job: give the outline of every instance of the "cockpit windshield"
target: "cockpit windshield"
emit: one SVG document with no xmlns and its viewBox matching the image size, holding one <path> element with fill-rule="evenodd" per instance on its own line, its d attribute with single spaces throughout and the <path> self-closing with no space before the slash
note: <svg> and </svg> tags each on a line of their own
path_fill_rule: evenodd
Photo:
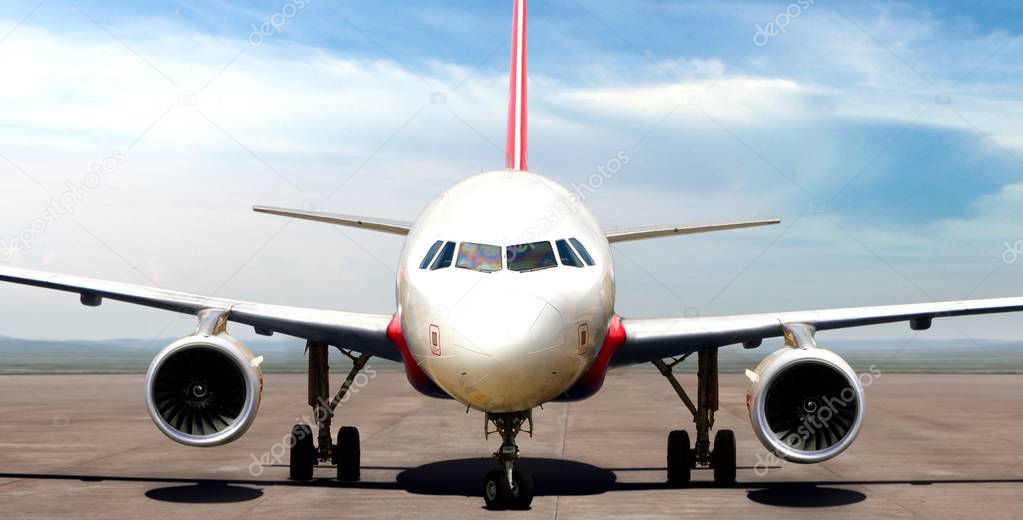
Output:
<svg viewBox="0 0 1023 520">
<path fill-rule="evenodd" d="M 567 238 L 554 241 L 543 241 L 507 246 L 468 242 L 459 242 L 438 240 L 432 244 L 419 264 L 420 269 L 428 269 L 432 271 L 446 269 L 453 265 L 457 268 L 489 273 L 500 271 L 505 268 L 515 272 L 527 272 L 562 266 L 581 268 L 594 265 L 594 260 L 577 238 Z M 502 258 L 502 250 L 505 250 L 506 265 Z"/>
<path fill-rule="evenodd" d="M 594 266 L 594 261 L 590 254 L 579 240 L 573 237 L 569 239 L 572 244 L 578 252 L 582 258 L 588 266 Z"/>
<path fill-rule="evenodd" d="M 430 268 L 432 270 L 436 270 L 446 268 L 450 266 L 452 262 L 452 259 L 455 248 L 455 243 L 449 241 L 444 244 L 443 248 Z"/>
<path fill-rule="evenodd" d="M 556 241 L 556 246 L 562 266 L 582 267 L 584 266 L 583 262 L 579 259 L 569 246 L 565 239 Z"/>
<path fill-rule="evenodd" d="M 469 242 L 462 242 L 459 247 L 457 259 L 455 265 L 459 268 L 469 269 L 488 273 L 498 271 L 502 269 L 501 247 L 493 245 L 473 243 Z"/>
<path fill-rule="evenodd" d="M 555 253 L 549 241 L 541 241 L 532 243 L 509 246 L 507 249 L 507 266 L 509 270 L 519 272 L 533 271 L 557 266 L 557 262 Z"/>
<path fill-rule="evenodd" d="M 420 264 L 419 269 L 425 269 L 428 267 L 443 243 L 443 241 L 439 240 L 432 245 L 424 257 Z"/>
</svg>

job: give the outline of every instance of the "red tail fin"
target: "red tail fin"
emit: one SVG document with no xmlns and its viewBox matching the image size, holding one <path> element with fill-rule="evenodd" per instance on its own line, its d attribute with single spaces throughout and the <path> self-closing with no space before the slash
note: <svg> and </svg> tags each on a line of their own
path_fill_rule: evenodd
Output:
<svg viewBox="0 0 1023 520">
<path fill-rule="evenodd" d="M 506 148 L 506 167 L 511 170 L 522 171 L 527 169 L 526 161 L 527 153 L 527 39 L 526 35 L 527 7 L 527 0 L 514 0 L 514 15 L 510 77 L 510 90 Z"/>
</svg>

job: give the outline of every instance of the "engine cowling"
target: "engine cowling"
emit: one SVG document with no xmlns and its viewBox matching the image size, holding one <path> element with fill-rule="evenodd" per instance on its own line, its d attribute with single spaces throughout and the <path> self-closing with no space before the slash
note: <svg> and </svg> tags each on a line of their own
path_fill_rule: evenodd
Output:
<svg viewBox="0 0 1023 520">
<path fill-rule="evenodd" d="M 751 384 L 747 393 L 747 402 L 754 431 L 764 446 L 777 456 L 795 463 L 817 463 L 833 458 L 847 449 L 855 439 L 862 425 L 865 407 L 863 386 L 855 372 L 840 356 L 826 349 L 811 347 L 794 348 L 786 347 L 767 356 L 750 375 Z"/>
<path fill-rule="evenodd" d="M 236 439 L 245 433 L 255 419 L 261 399 L 262 384 L 261 357 L 256 357 L 242 342 L 224 333 L 214 335 L 194 335 L 177 340 L 158 353 L 149 367 L 145 382 L 146 403 L 149 414 L 160 431 L 173 440 L 186 445 L 203 447 L 225 444 Z"/>
</svg>

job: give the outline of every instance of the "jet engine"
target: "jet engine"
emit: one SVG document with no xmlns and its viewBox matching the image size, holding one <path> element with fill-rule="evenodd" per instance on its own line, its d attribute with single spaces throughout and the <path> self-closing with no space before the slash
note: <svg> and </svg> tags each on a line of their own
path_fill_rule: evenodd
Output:
<svg viewBox="0 0 1023 520">
<path fill-rule="evenodd" d="M 826 349 L 813 347 L 786 347 L 767 356 L 754 371 L 746 371 L 751 381 L 747 396 L 747 403 L 753 428 L 761 443 L 774 454 L 788 461 L 799 463 L 817 463 L 833 458 L 848 448 L 855 439 L 862 425 L 865 410 L 863 386 L 855 372 L 840 356 Z"/>
<path fill-rule="evenodd" d="M 260 403 L 262 387 L 261 357 L 256 358 L 242 342 L 224 333 L 214 335 L 197 334 L 177 340 L 158 353 L 148 369 L 145 384 L 146 405 L 149 413 L 158 428 L 170 438 L 185 445 L 205 447 L 225 444 L 236 439 L 246 432 L 254 420 Z"/>
</svg>

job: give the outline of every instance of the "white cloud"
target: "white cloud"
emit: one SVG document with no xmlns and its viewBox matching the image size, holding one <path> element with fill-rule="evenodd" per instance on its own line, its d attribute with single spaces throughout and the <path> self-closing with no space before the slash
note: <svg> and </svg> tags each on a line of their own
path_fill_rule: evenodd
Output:
<svg viewBox="0 0 1023 520">
<path fill-rule="evenodd" d="M 592 112 L 610 114 L 620 117 L 645 119 L 663 117 L 667 109 L 680 104 L 703 110 L 725 121 L 753 125 L 763 125 L 778 117 L 793 119 L 815 115 L 811 112 L 814 92 L 792 80 L 780 78 L 748 77 L 729 77 L 715 83 L 712 79 L 686 81 L 681 84 L 671 82 L 651 85 L 625 85 L 617 87 L 585 87 L 569 88 L 557 95 L 566 103 L 577 104 Z M 700 125 L 706 125 L 707 121 L 700 121 Z"/>
</svg>

